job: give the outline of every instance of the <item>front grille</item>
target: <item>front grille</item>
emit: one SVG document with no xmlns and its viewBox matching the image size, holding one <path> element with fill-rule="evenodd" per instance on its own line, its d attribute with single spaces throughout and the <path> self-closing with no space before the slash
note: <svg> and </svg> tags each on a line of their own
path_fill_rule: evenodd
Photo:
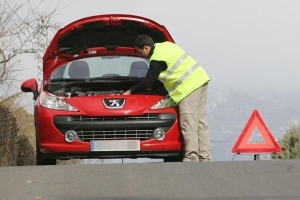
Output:
<svg viewBox="0 0 300 200">
<path fill-rule="evenodd" d="M 142 140 L 140 141 L 146 140 L 150 138 L 153 132 L 153 129 L 149 129 L 135 130 L 126 129 L 124 130 L 78 130 L 76 131 L 78 136 L 80 140 L 84 141 L 97 140 Z"/>
<path fill-rule="evenodd" d="M 154 129 L 142 128 L 144 129 L 126 129 L 118 130 L 114 129 L 108 130 L 85 130 L 81 129 L 76 131 L 78 135 L 79 139 L 86 142 L 92 140 L 141 140 L 146 140 L 150 138 L 152 133 Z M 155 114 L 146 114 L 148 115 L 138 116 L 128 116 L 98 117 L 88 117 L 84 116 L 72 117 L 73 121 L 111 121 L 109 120 L 117 121 L 134 120 L 157 119 L 157 115 Z"/>
<path fill-rule="evenodd" d="M 174 124 L 176 120 L 176 115 L 169 113 L 164 114 L 150 114 L 135 116 L 107 116 L 103 117 L 77 116 L 55 116 L 53 120 L 56 127 L 63 134 L 71 130 L 76 131 L 78 136 L 81 141 L 88 142 L 92 140 L 139 140 L 141 141 L 151 139 L 153 136 L 153 131 L 157 128 L 161 128 L 167 132 Z"/>
<path fill-rule="evenodd" d="M 72 120 L 75 121 L 97 121 L 114 120 L 122 120 L 120 121 L 129 120 L 136 120 L 153 119 L 157 119 L 157 115 L 155 114 L 146 114 L 148 115 L 138 116 L 121 116 L 103 117 L 92 117 L 80 116 L 72 117 Z"/>
</svg>

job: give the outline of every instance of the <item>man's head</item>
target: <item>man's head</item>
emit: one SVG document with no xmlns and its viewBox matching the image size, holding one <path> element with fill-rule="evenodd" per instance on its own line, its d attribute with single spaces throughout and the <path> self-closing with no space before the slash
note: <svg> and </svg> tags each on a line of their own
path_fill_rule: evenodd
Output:
<svg viewBox="0 0 300 200">
<path fill-rule="evenodd" d="M 134 44 L 136 52 L 142 56 L 143 57 L 148 58 L 149 53 L 153 45 L 155 44 L 153 40 L 150 36 L 144 34 L 140 34 L 135 40 Z"/>
</svg>

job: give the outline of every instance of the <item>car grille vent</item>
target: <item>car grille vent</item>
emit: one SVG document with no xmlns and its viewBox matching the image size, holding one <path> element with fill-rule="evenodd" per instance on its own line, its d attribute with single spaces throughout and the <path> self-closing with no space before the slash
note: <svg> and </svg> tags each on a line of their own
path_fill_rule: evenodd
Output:
<svg viewBox="0 0 300 200">
<path fill-rule="evenodd" d="M 148 115 L 138 116 L 122 116 L 104 117 L 88 117 L 84 116 L 72 117 L 72 121 L 96 121 L 113 120 L 138 120 L 153 119 L 157 119 L 157 115 L 155 114 L 146 114 Z"/>
<path fill-rule="evenodd" d="M 87 142 L 91 140 L 142 140 L 140 141 L 146 140 L 150 138 L 154 130 L 150 129 L 136 130 L 129 129 L 129 130 L 124 129 L 122 130 L 78 130 L 76 131 L 78 136 L 81 141 L 83 141 Z"/>
<path fill-rule="evenodd" d="M 91 140 L 131 140 L 129 139 L 136 140 L 147 140 L 152 137 L 152 134 L 154 130 L 153 128 L 142 128 L 138 129 L 124 129 L 120 130 L 116 129 L 92 130 L 84 129 L 77 129 L 76 131 L 78 136 L 81 141 L 87 142 Z M 96 117 L 90 117 L 84 116 L 72 117 L 72 121 L 112 121 L 110 120 L 117 121 L 134 120 L 138 120 L 157 119 L 157 114 L 146 114 L 148 115 L 136 116 L 128 116 Z"/>
</svg>

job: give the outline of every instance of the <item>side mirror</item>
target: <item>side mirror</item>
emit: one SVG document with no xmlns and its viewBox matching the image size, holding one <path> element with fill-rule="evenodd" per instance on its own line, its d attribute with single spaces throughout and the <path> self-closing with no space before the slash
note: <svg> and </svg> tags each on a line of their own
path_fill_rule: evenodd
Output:
<svg viewBox="0 0 300 200">
<path fill-rule="evenodd" d="M 21 86 L 21 90 L 24 92 L 32 92 L 34 97 L 34 100 L 36 100 L 38 95 L 38 87 L 36 79 L 32 78 L 33 79 L 29 79 L 23 82 Z"/>
</svg>

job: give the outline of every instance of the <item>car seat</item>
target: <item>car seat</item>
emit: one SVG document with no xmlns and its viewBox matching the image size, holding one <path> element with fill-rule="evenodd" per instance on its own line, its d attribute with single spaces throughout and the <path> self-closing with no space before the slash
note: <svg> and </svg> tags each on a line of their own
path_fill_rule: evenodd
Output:
<svg viewBox="0 0 300 200">
<path fill-rule="evenodd" d="M 68 74 L 70 77 L 71 78 L 78 78 L 83 79 L 90 78 L 90 74 L 89 67 L 86 61 L 75 61 L 70 64 Z"/>
<path fill-rule="evenodd" d="M 132 62 L 131 66 L 130 67 L 130 71 L 128 76 L 132 76 L 143 77 L 147 74 L 148 68 L 149 68 L 147 63 L 144 61 L 135 61 L 137 62 Z"/>
</svg>

